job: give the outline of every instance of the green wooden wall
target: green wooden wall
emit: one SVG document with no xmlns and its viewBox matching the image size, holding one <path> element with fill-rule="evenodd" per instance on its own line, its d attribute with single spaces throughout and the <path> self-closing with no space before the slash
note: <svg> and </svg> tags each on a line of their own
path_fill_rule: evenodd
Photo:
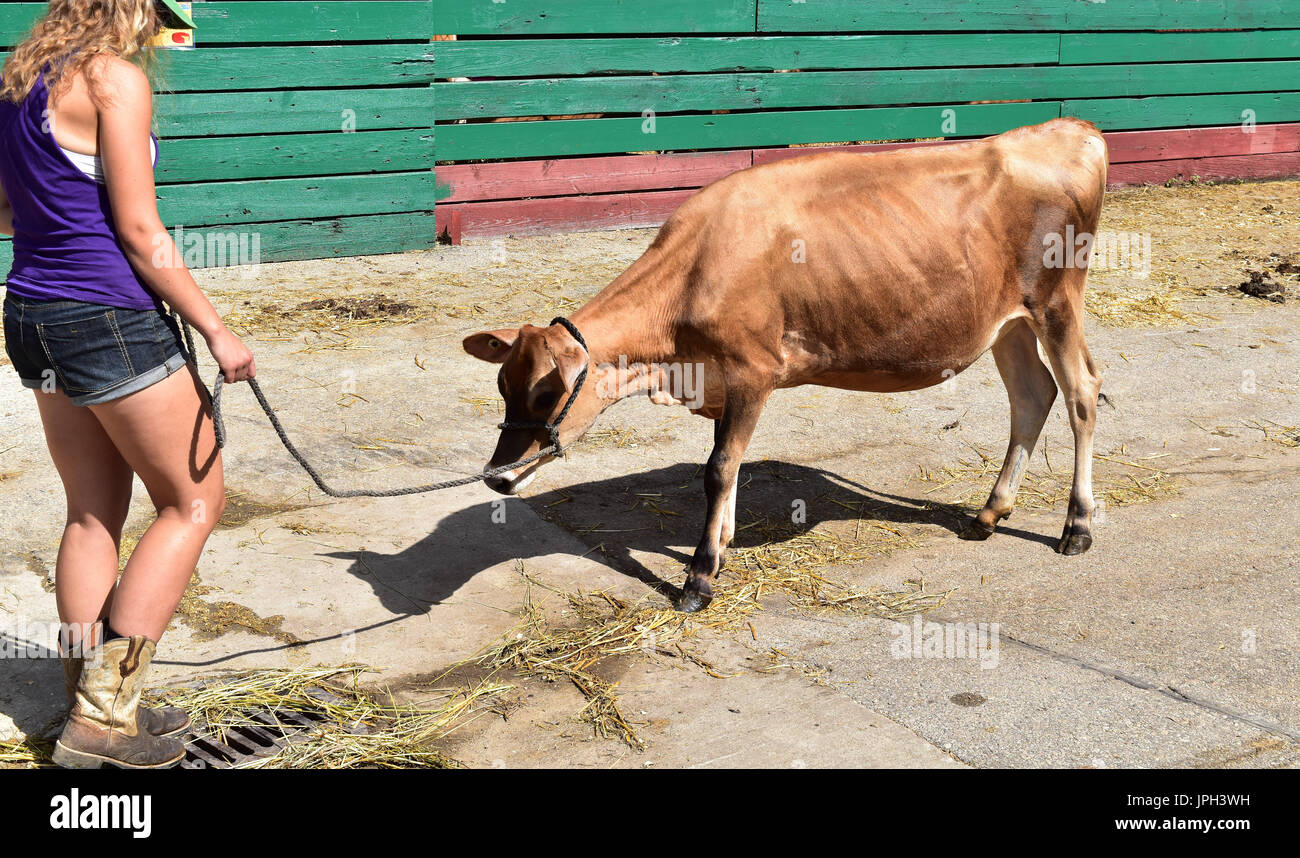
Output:
<svg viewBox="0 0 1300 858">
<path fill-rule="evenodd" d="M 428 246 L 435 240 L 433 204 L 448 192 L 435 183 L 434 164 L 646 152 L 737 149 L 805 143 L 980 136 L 1066 114 L 1090 119 L 1107 131 L 1300 121 L 1300 0 L 602 0 L 407 0 L 372 2 L 196 2 L 198 51 L 167 52 L 166 87 L 157 99 L 161 151 L 158 198 L 166 224 L 259 232 L 265 260 L 395 251 Z M 0 45 L 15 43 L 44 3 L 0 3 Z M 433 34 L 456 34 L 459 40 L 430 42 Z"/>
<path fill-rule="evenodd" d="M 155 97 L 156 125 L 161 141 L 156 175 L 159 211 L 167 227 L 183 226 L 187 235 L 243 233 L 259 235 L 261 261 L 393 252 L 434 244 L 433 62 L 430 53 L 431 3 L 426 0 L 387 2 L 286 2 L 195 2 L 197 51 L 162 51 L 162 90 Z M 0 3 L 0 46 L 13 46 L 46 8 L 44 3 Z M 0 248 L 0 276 L 11 262 L 7 241 Z"/>
<path fill-rule="evenodd" d="M 1257 123 L 1300 121 L 1300 0 L 885 0 L 723 0 L 716 2 L 595 3 L 578 0 L 513 0 L 503 3 L 434 0 L 434 18 L 451 32 L 475 38 L 436 45 L 438 76 L 484 79 L 436 83 L 439 161 L 698 149 L 988 134 L 1062 115 L 1078 115 L 1111 130 L 1238 124 L 1249 115 Z M 497 117 L 534 117 L 533 121 L 501 123 L 455 122 Z M 537 119 L 587 113 L 602 113 L 599 119 Z M 646 134 L 645 110 L 654 114 L 654 134 Z M 1155 29 L 1206 30 L 1202 32 L 1159 32 Z"/>
</svg>

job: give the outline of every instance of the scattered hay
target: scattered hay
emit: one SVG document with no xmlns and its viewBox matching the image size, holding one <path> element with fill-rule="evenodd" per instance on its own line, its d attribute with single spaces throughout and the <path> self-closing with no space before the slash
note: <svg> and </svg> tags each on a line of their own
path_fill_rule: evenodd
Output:
<svg viewBox="0 0 1300 858">
<path fill-rule="evenodd" d="M 287 644 L 298 643 L 300 639 L 282 628 L 285 617 L 281 615 L 262 617 L 246 606 L 230 601 L 205 601 L 201 597 L 213 591 L 214 587 L 203 584 L 195 570 L 178 606 L 175 617 L 191 629 L 196 639 L 202 641 L 213 640 L 231 631 L 240 630 L 268 637 Z"/>
<path fill-rule="evenodd" d="M 1089 289 L 1085 294 L 1085 310 L 1103 324 L 1114 327 L 1159 327 L 1193 321 L 1194 317 L 1178 308 L 1176 296 L 1169 293 L 1156 293 L 1138 294 L 1100 289 Z"/>
<path fill-rule="evenodd" d="M 264 502 L 251 499 L 243 492 L 227 492 L 225 509 L 217 525 L 218 529 L 234 529 L 259 519 L 271 517 L 282 513 L 302 510 L 310 505 L 303 503 L 290 503 L 286 501 Z"/>
<path fill-rule="evenodd" d="M 1163 500 L 1179 495 L 1181 487 L 1170 474 L 1149 463 L 1165 453 L 1139 460 L 1094 454 L 1093 486 L 1095 499 L 1113 507 Z M 920 481 L 939 483 L 925 492 L 928 496 L 956 487 L 958 493 L 953 503 L 976 510 L 982 507 L 1001 468 L 1002 457 L 996 458 L 971 445 L 978 459 L 960 460 L 957 465 L 944 467 L 937 473 L 921 469 Z M 1058 471 L 1052 467 L 1046 443 L 1043 448 L 1046 470 L 1026 469 L 1016 499 L 1016 507 L 1028 509 L 1054 509 L 1068 502 L 1073 480 L 1072 454 L 1067 460 L 1067 468 Z"/>
<path fill-rule="evenodd" d="M 430 316 L 413 303 L 389 298 L 382 293 L 364 295 L 320 298 L 305 301 L 286 307 L 273 303 L 257 305 L 246 299 L 223 317 L 229 327 L 241 335 L 260 333 L 280 334 L 308 330 L 320 333 L 344 333 L 361 328 L 370 328 L 392 324 L 405 324 Z"/>
<path fill-rule="evenodd" d="M 476 686 L 447 692 L 444 704 L 434 710 L 395 704 L 359 687 L 359 677 L 370 669 L 360 666 L 245 671 L 196 688 L 172 689 L 151 695 L 151 701 L 184 708 L 222 742 L 230 729 L 251 724 L 250 713 L 266 712 L 274 717 L 283 712 L 307 713 L 323 720 L 304 734 L 292 730 L 292 742 L 277 755 L 241 763 L 240 768 L 448 768 L 460 765 L 433 747 L 441 739 L 489 709 L 487 704 L 512 686 L 483 682 Z"/>
<path fill-rule="evenodd" d="M 0 741 L 0 768 L 32 768 L 52 766 L 51 757 L 54 742 L 30 737 L 24 738 Z"/>
<path fill-rule="evenodd" d="M 1300 448 L 1300 426 L 1285 426 L 1272 421 L 1260 419 L 1256 419 L 1248 421 L 1243 421 L 1243 425 L 1263 433 L 1264 440 L 1273 442 L 1289 448 Z"/>
<path fill-rule="evenodd" d="M 584 448 L 595 449 L 611 447 L 622 449 L 637 447 L 648 443 L 648 439 L 635 427 L 629 427 L 622 429 L 610 427 L 588 432 L 583 438 L 581 443 Z"/>
<path fill-rule="evenodd" d="M 695 615 L 643 602 L 631 603 L 602 591 L 586 594 L 563 593 L 537 581 L 519 568 L 528 586 L 520 625 L 488 651 L 465 662 L 496 672 L 503 670 L 549 682 L 569 680 L 588 701 L 578 715 L 600 737 L 620 740 L 638 752 L 646 745 L 620 707 L 616 693 L 617 683 L 599 676 L 599 670 L 614 658 L 639 655 L 675 657 L 691 662 L 716 679 L 726 676 L 685 644 L 704 631 L 727 634 L 743 630 L 755 634 L 749 618 L 761 608 L 761 595 L 779 593 L 788 596 L 794 606 L 805 609 L 846 609 L 893 619 L 938 608 L 952 591 L 927 593 L 923 582 L 910 582 L 907 591 L 862 590 L 824 576 L 819 569 L 827 563 L 852 562 L 881 552 L 878 540 L 849 545 L 825 533 L 809 531 L 781 544 L 734 550 L 729 556 L 710 607 Z M 533 584 L 563 596 L 579 623 L 562 627 L 547 621 L 532 598 Z"/>
</svg>

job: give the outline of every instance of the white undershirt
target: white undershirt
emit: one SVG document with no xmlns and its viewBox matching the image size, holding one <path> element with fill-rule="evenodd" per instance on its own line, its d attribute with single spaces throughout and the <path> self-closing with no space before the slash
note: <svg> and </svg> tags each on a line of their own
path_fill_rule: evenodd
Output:
<svg viewBox="0 0 1300 858">
<path fill-rule="evenodd" d="M 60 146 L 61 150 L 72 164 L 97 183 L 104 183 L 102 161 L 99 155 L 90 155 L 74 152 Z M 157 148 L 152 136 L 149 141 L 151 163 L 156 161 Z"/>
</svg>

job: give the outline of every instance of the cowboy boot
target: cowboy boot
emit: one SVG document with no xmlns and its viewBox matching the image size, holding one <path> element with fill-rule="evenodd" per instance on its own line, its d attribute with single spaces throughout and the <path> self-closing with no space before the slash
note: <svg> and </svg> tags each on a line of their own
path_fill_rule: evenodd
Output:
<svg viewBox="0 0 1300 858">
<path fill-rule="evenodd" d="M 166 706 L 150 708 L 141 704 L 136 709 L 143 728 L 148 732 L 156 736 L 176 736 L 184 733 L 191 725 L 191 718 L 185 710 L 175 707 Z M 70 708 L 75 702 L 75 689 L 82 670 L 84 661 L 79 648 L 74 649 L 72 655 L 60 654 L 65 677 L 65 690 Z"/>
<path fill-rule="evenodd" d="M 127 637 L 117 638 L 84 651 L 85 661 L 75 689 L 75 700 L 63 731 L 52 754 L 52 761 L 66 768 L 98 768 L 105 764 L 126 768 L 169 768 L 184 758 L 184 747 L 176 738 L 155 736 L 141 728 L 138 706 L 148 668 L 155 650 L 155 643 L 144 636 Z"/>
</svg>

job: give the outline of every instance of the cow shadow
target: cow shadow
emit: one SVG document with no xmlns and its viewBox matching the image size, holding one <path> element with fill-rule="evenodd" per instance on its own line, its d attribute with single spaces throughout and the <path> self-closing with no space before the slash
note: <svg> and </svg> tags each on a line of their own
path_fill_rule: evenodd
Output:
<svg viewBox="0 0 1300 858">
<path fill-rule="evenodd" d="M 596 553 L 605 563 L 672 600 L 681 590 L 667 580 L 662 568 L 688 563 L 703 526 L 705 506 L 701 465 L 678 464 L 639 473 L 587 482 L 522 498 L 491 497 L 442 519 L 428 536 L 394 555 L 360 549 L 324 555 L 352 561 L 346 571 L 368 582 L 384 608 L 397 615 L 424 614 L 448 598 L 475 575 L 498 564 L 552 555 L 557 552 L 557 541 L 551 537 L 532 541 L 511 506 L 525 503 L 535 514 L 567 531 L 585 547 L 584 555 Z M 955 536 L 976 509 L 928 498 L 889 494 L 819 468 L 771 460 L 742 465 L 739 480 L 735 548 L 748 548 L 790 539 L 821 525 L 849 524 L 926 525 L 942 528 Z M 1017 537 L 1051 546 L 1055 541 L 1048 536 L 1010 527 L 1003 521 L 995 538 Z M 664 558 L 657 571 L 641 559 L 647 555 Z"/>
</svg>

